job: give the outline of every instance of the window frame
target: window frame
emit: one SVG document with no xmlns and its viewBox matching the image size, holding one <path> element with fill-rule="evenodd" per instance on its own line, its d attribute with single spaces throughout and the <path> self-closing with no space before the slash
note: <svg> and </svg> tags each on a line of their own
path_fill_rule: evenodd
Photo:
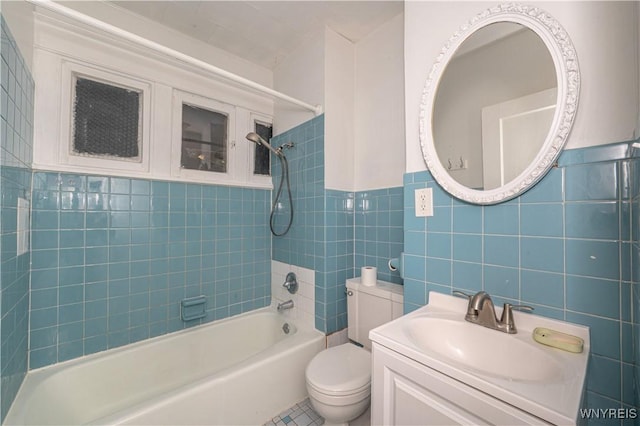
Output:
<svg viewBox="0 0 640 426">
<path fill-rule="evenodd" d="M 152 128 L 152 83 L 143 80 L 65 60 L 62 64 L 61 103 L 61 121 L 58 152 L 59 163 L 70 166 L 78 166 L 88 168 L 142 172 L 149 172 L 150 166 L 150 144 Z M 73 149 L 74 137 L 74 116 L 73 111 L 76 92 L 76 82 L 78 77 L 85 79 L 112 86 L 140 92 L 141 96 L 139 119 L 139 126 L 141 130 L 139 150 L 139 161 L 115 156 L 97 156 L 75 154 Z"/>
</svg>

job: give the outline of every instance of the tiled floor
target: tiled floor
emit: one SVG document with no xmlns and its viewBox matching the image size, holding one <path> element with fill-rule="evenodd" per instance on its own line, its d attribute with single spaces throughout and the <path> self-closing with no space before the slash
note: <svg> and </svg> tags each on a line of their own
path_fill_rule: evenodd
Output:
<svg viewBox="0 0 640 426">
<path fill-rule="evenodd" d="M 288 409 L 266 422 L 263 426 L 307 426 L 324 425 L 324 419 L 317 414 L 313 409 L 308 398 L 303 401 Z"/>
</svg>

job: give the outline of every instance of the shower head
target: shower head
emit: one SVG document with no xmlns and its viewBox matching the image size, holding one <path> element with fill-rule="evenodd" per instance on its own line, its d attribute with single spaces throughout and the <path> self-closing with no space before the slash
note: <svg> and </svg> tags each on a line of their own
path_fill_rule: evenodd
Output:
<svg viewBox="0 0 640 426">
<path fill-rule="evenodd" d="M 267 148 L 276 155 L 279 156 L 281 155 L 281 150 L 279 149 L 275 149 L 264 139 L 256 133 L 255 132 L 251 132 L 246 135 L 246 139 L 258 145 L 261 145 Z"/>
<path fill-rule="evenodd" d="M 256 133 L 255 132 L 251 132 L 246 135 L 246 139 L 258 145 L 263 145 L 261 144 L 266 143 L 266 141 Z"/>
</svg>

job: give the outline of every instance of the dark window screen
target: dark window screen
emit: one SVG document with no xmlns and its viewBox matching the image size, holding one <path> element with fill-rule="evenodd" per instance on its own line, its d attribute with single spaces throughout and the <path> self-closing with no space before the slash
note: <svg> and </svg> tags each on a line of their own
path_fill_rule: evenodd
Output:
<svg viewBox="0 0 640 426">
<path fill-rule="evenodd" d="M 259 175 L 263 175 L 270 176 L 270 151 L 265 147 L 261 145 L 255 145 L 254 168 L 254 174 Z M 265 123 L 255 122 L 255 132 L 267 141 L 270 141 L 272 134 L 272 126 Z"/>
<path fill-rule="evenodd" d="M 140 139 L 140 107 L 141 93 L 136 91 L 110 85 L 78 77 L 76 81 L 74 108 L 73 112 L 74 122 L 74 128 L 73 151 L 78 154 L 97 155 L 106 155 L 124 158 L 137 158 L 140 153 L 139 143 Z"/>
</svg>

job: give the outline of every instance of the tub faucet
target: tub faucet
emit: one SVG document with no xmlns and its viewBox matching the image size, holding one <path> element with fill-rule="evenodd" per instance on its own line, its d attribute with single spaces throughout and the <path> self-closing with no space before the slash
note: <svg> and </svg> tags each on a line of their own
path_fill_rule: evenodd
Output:
<svg viewBox="0 0 640 426">
<path fill-rule="evenodd" d="M 454 291 L 454 294 L 467 297 L 469 301 L 465 318 L 466 321 L 496 330 L 510 334 L 517 334 L 517 329 L 514 321 L 512 309 L 517 309 L 531 311 L 535 308 L 524 305 L 512 305 L 508 303 L 504 303 L 501 317 L 498 321 L 495 311 L 495 307 L 489 294 L 483 291 L 478 292 L 474 295 L 470 295 L 459 291 Z"/>
<path fill-rule="evenodd" d="M 277 307 L 278 312 L 282 312 L 284 310 L 290 309 L 294 307 L 294 303 L 293 300 L 289 300 L 278 304 Z"/>
</svg>

